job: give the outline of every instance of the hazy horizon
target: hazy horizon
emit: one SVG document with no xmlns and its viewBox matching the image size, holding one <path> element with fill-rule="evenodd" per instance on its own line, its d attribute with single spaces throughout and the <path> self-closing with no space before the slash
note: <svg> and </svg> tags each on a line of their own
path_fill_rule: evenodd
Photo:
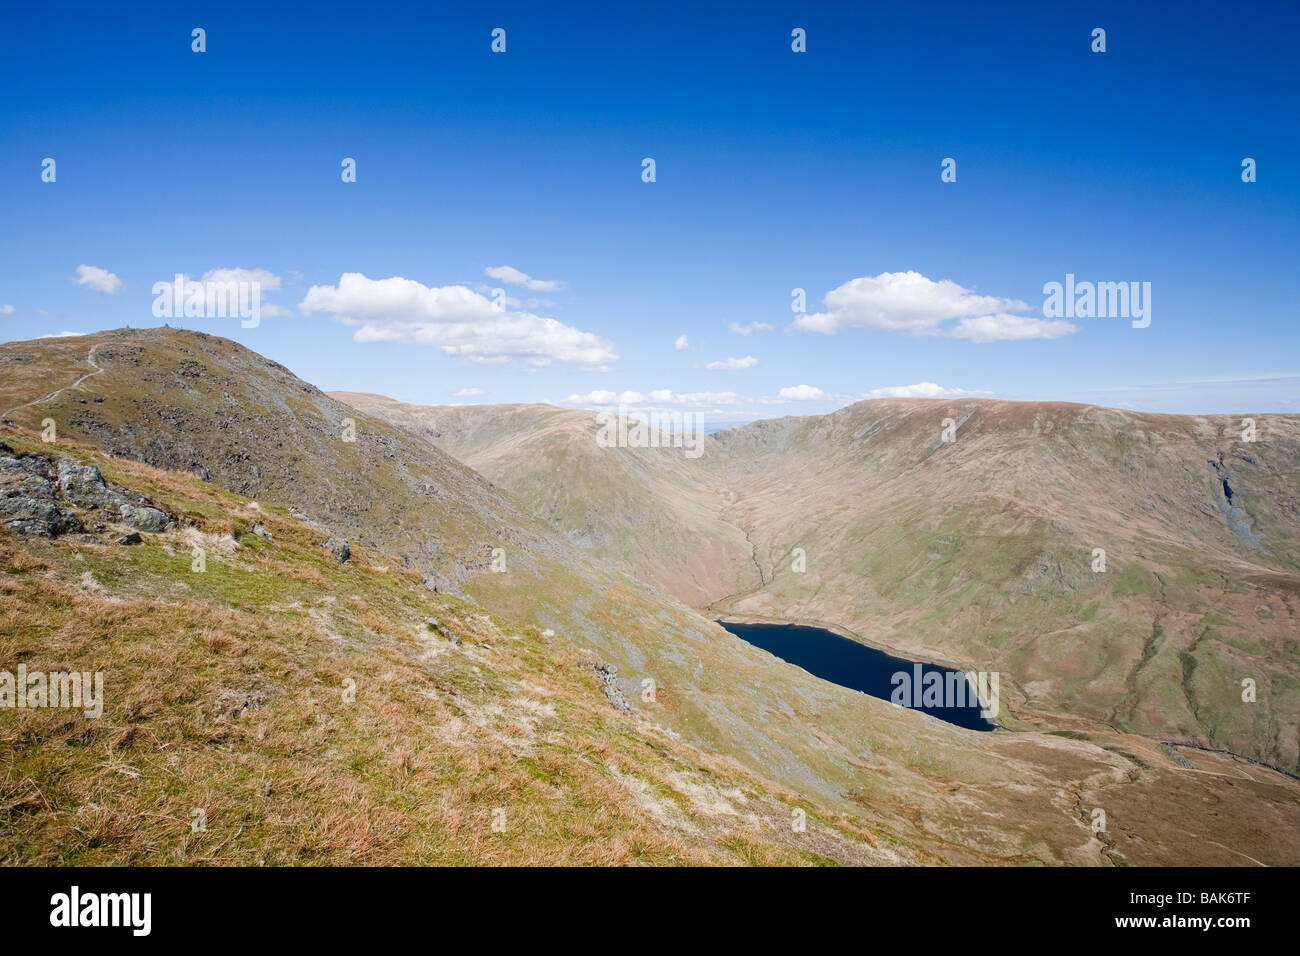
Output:
<svg viewBox="0 0 1300 956">
<path fill-rule="evenodd" d="M 922 394 L 923 389 L 898 389 L 899 394 L 838 396 L 826 407 L 816 409 L 799 407 L 766 399 L 755 400 L 761 410 L 745 412 L 706 403 L 663 405 L 652 402 L 631 403 L 615 400 L 603 403 L 547 398 L 486 400 L 450 399 L 446 400 L 410 398 L 380 384 L 337 386 L 312 382 L 326 393 L 350 392 L 375 395 L 407 404 L 444 407 L 543 404 L 563 409 L 602 412 L 627 408 L 633 413 L 665 413 L 689 411 L 700 416 L 703 431 L 710 433 L 769 419 L 816 416 L 861 402 L 890 398 L 902 398 L 940 401 L 947 399 L 984 399 L 1028 403 L 1068 403 L 1150 413 L 1198 416 L 1248 414 L 1300 414 L 1294 407 L 1276 411 L 1262 407 L 1230 406 L 1222 402 L 1214 407 L 1202 408 L 1188 402 L 1185 408 L 1144 407 L 1105 400 L 1105 392 L 1121 393 L 1119 388 L 1097 390 L 1099 397 L 1095 400 L 1037 397 L 1017 398 L 970 392 L 962 394 Z M 1152 392 L 1195 386 L 1202 392 L 1217 387 L 1254 385 L 1263 389 L 1300 380 L 1296 375 L 1262 375 L 1253 379 L 1212 381 L 1196 383 L 1179 382 L 1155 383 L 1143 387 Z M 212 331 L 181 325 L 164 324 L 157 326 L 135 326 L 134 329 L 165 328 L 202 332 L 238 341 L 237 337 L 226 334 L 229 330 Z M 297 373 L 290 356 L 264 354 Z M 72 337 L 73 333 L 64 332 L 36 336 L 29 340 Z M 89 335 L 120 330 L 114 327 L 74 334 Z M 1231 396 L 1239 393 L 1229 389 Z"/>
</svg>

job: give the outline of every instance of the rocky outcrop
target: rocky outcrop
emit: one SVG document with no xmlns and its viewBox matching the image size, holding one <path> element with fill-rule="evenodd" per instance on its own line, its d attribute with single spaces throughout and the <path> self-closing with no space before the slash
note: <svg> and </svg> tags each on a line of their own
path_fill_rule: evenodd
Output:
<svg viewBox="0 0 1300 956">
<path fill-rule="evenodd" d="M 98 467 L 91 465 L 82 465 L 62 459 L 58 464 L 58 481 L 60 492 L 71 502 L 82 505 L 102 505 L 109 496 L 107 486 Z"/>
<path fill-rule="evenodd" d="M 50 538 L 86 529 L 86 512 L 102 511 L 105 520 L 119 522 L 137 530 L 157 533 L 174 526 L 173 520 L 163 511 L 152 506 L 142 497 L 105 481 L 98 467 L 63 459 L 55 460 L 45 456 L 7 454 L 0 458 L 0 524 L 20 534 Z M 97 531 L 105 530 L 103 523 L 93 522 Z M 13 452 L 8 446 L 0 446 L 0 451 Z"/>
<path fill-rule="evenodd" d="M 461 645 L 462 640 L 439 621 L 435 618 L 430 617 L 425 619 L 426 626 L 431 630 L 436 632 L 445 639 L 457 646 Z"/>
<path fill-rule="evenodd" d="M 120 507 L 121 518 L 124 523 L 138 530 L 156 533 L 166 530 L 171 522 L 167 515 L 159 509 L 125 504 Z"/>
<path fill-rule="evenodd" d="M 331 537 L 324 542 L 323 547 L 334 555 L 341 563 L 348 561 L 350 554 L 350 548 L 347 541 Z"/>
<path fill-rule="evenodd" d="M 50 498 L 21 495 L 0 498 L 0 518 L 8 528 L 21 534 L 45 537 L 54 537 L 60 534 L 81 530 L 82 524 L 76 515 L 62 509 Z"/>
<path fill-rule="evenodd" d="M 72 511 L 61 507 L 55 496 L 55 486 L 51 480 L 53 471 L 49 460 L 40 456 L 0 457 L 0 516 L 7 528 L 21 534 L 45 537 L 81 530 L 82 524 Z"/>
<path fill-rule="evenodd" d="M 614 709 L 622 713 L 630 713 L 631 709 L 622 690 L 618 684 L 618 674 L 617 667 L 613 664 L 597 664 L 594 668 L 597 675 L 601 682 L 603 692 Z"/>
</svg>

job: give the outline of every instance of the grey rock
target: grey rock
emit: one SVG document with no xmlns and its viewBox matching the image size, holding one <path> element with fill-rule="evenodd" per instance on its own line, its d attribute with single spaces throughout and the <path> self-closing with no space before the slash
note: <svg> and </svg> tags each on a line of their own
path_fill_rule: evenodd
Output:
<svg viewBox="0 0 1300 956">
<path fill-rule="evenodd" d="M 29 456 L 18 457 L 0 457 L 0 474 L 23 474 L 39 476 L 48 480 L 53 474 L 52 464 L 49 459 L 41 456 Z"/>
<path fill-rule="evenodd" d="M 34 519 L 16 519 L 6 523 L 5 527 L 21 535 L 53 538 L 54 534 L 48 523 Z"/>
<path fill-rule="evenodd" d="M 58 481 L 60 490 L 67 499 L 79 504 L 97 504 L 107 491 L 107 487 L 98 467 L 91 465 L 80 465 L 67 460 L 61 460 L 58 464 Z"/>
<path fill-rule="evenodd" d="M 21 493 L 35 497 L 53 498 L 54 486 L 47 478 L 34 474 L 26 477 L 21 483 L 20 488 Z"/>
<path fill-rule="evenodd" d="M 54 499 L 54 487 L 49 480 L 36 474 L 25 474 L 21 472 L 0 473 L 0 495 L 7 497 L 16 497 Z"/>
<path fill-rule="evenodd" d="M 142 507 L 129 504 L 120 505 L 120 511 L 123 522 L 136 529 L 156 533 L 165 530 L 169 523 L 168 515 L 157 509 L 149 507 Z"/>
<path fill-rule="evenodd" d="M 267 540 L 272 540 L 274 535 L 260 523 L 255 523 L 251 530 L 252 533 Z"/>
<path fill-rule="evenodd" d="M 75 514 L 61 510 L 56 503 L 48 498 L 12 496 L 0 499 L 0 520 L 5 520 L 8 527 L 22 534 L 52 537 L 67 532 L 81 530 L 82 524 Z"/>
<path fill-rule="evenodd" d="M 116 539 L 116 544 L 126 546 L 140 544 L 143 539 L 139 533 L 133 531 Z"/>
<path fill-rule="evenodd" d="M 631 709 L 622 690 L 618 685 L 618 672 L 615 664 L 598 664 L 593 667 L 602 684 L 602 690 L 614 709 L 623 713 L 630 713 Z"/>
<path fill-rule="evenodd" d="M 330 537 L 324 543 L 323 547 L 331 552 L 341 563 L 347 561 L 350 556 L 350 548 L 346 540 Z"/>
<path fill-rule="evenodd" d="M 462 644 L 462 640 L 442 624 L 435 618 L 430 617 L 425 619 L 426 626 L 431 630 L 435 631 L 441 635 L 445 639 L 458 646 Z"/>
<path fill-rule="evenodd" d="M 46 521 L 55 520 L 61 512 L 53 501 L 37 498 L 14 495 L 0 500 L 0 515 L 11 518 L 28 518 Z"/>
</svg>

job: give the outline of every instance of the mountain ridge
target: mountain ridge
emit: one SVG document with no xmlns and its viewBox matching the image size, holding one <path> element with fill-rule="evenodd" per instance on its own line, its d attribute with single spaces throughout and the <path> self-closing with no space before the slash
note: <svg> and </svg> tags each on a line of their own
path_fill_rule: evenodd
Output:
<svg viewBox="0 0 1300 956">
<path fill-rule="evenodd" d="M 1157 415 L 1071 403 L 1024 403 L 990 399 L 872 399 L 823 415 L 759 421 L 712 434 L 686 482 L 678 478 L 687 465 L 655 450 L 598 448 L 591 413 L 557 411 L 572 432 L 563 455 L 541 439 L 516 455 L 528 437 L 513 434 L 509 445 L 495 441 L 499 418 L 526 427 L 513 410 L 424 408 L 358 397 L 352 400 L 441 444 L 574 536 L 571 514 L 555 507 L 550 487 L 613 471 L 622 459 L 653 471 L 631 503 L 598 483 L 587 497 L 592 511 L 611 526 L 590 538 L 592 552 L 715 616 L 823 624 L 895 654 L 1008 674 L 1010 707 L 1025 717 L 1065 710 L 1097 721 L 1202 746 L 1219 746 L 1294 774 L 1300 771 L 1300 649 L 1292 636 L 1300 624 L 1300 417 L 1252 415 L 1258 441 L 1243 441 L 1241 417 Z M 700 528 L 701 538 L 732 533 L 735 547 L 709 557 L 726 563 L 692 579 L 693 565 L 641 527 L 675 520 L 676 501 L 715 502 Z M 1258 707 L 1243 709 L 1233 670 L 1265 687 Z M 793 573 L 800 548 L 806 568 Z"/>
<path fill-rule="evenodd" d="M 337 407 L 278 365 L 226 340 L 178 330 L 126 330 L 83 338 L 0 345 L 0 405 L 15 424 L 0 426 L 10 456 L 72 455 L 167 511 L 180 528 L 142 534 L 139 545 L 113 545 L 117 517 L 102 515 L 104 529 L 46 539 L 0 529 L 0 669 L 36 655 L 48 666 L 106 665 L 132 677 L 132 692 L 115 700 L 111 726 L 122 756 L 160 771 L 168 751 L 155 749 L 192 699 L 207 708 L 236 690 L 254 701 L 259 680 L 279 690 L 261 704 L 272 740 L 321 715 L 305 687 L 275 677 L 301 626 L 378 677 L 395 667 L 375 640 L 412 635 L 401 655 L 431 653 L 417 607 L 427 606 L 453 636 L 510 647 L 510 633 L 547 652 L 522 663 L 487 658 L 464 661 L 469 686 L 547 686 L 552 669 L 599 661 L 606 678 L 570 688 L 584 701 L 602 685 L 629 709 L 631 724 L 593 726 L 575 738 L 559 724 L 548 746 L 598 753 L 629 733 L 653 750 L 663 738 L 734 762 L 775 789 L 839 816 L 867 843 L 884 841 L 909 862 L 1056 863 L 1295 860 L 1297 846 L 1259 833 L 1296 832 L 1294 783 L 1226 756 L 1180 751 L 1189 771 L 1150 739 L 1089 724 L 1077 737 L 1039 732 L 977 734 L 820 680 L 740 641 L 675 599 L 578 550 L 509 495 L 415 436 L 353 412 L 358 441 L 343 441 Z M 73 759 L 65 739 L 88 728 L 0 712 L 0 746 L 53 801 L 14 791 L 4 825 L 56 827 L 85 794 L 111 782 L 113 769 Z M 181 655 L 195 674 L 205 674 L 220 647 L 239 648 L 262 625 L 275 629 L 274 641 L 246 663 L 253 687 L 193 682 L 182 699 L 168 695 L 170 659 L 181 652 L 171 631 L 144 625 L 179 617 L 177 598 L 197 590 L 182 543 L 195 530 L 238 544 L 218 576 L 200 579 L 213 610 L 184 611 L 187 628 L 238 610 L 237 630 Z M 499 699 L 462 713 L 456 739 L 472 761 L 532 708 Z M 637 797 L 648 822 L 687 792 L 618 762 L 600 771 L 600 784 Z M 424 693 L 439 693 L 429 674 L 400 663 L 402 695 L 381 694 L 376 704 L 406 727 Z M 360 738 L 340 787 L 359 786 L 396 741 L 387 731 L 371 744 Z M 695 476 L 634 458 L 623 473 L 672 489 Z M 727 797 L 746 840 L 772 844 L 773 859 L 790 860 L 790 840 L 770 841 L 736 798 Z M 501 780 L 536 779 L 525 754 L 497 750 L 491 758 Z M 1093 833 L 1080 805 L 1103 805 L 1123 826 L 1103 841 Z M 1189 838 L 1179 821 L 1231 829 L 1233 850 Z M 100 844 L 156 861 L 156 850 L 130 845 L 119 814 Z M 276 815 L 257 802 L 241 810 L 261 834 L 276 831 Z M 490 569 L 497 522 L 509 523 L 504 574 Z M 340 826 L 328 799 L 313 803 L 307 827 Z M 342 562 L 323 545 L 344 531 L 357 557 Z M 257 844 L 226 832 L 240 859 L 256 859 Z M 76 638 L 106 606 L 101 640 Z M 568 785 L 552 763 L 545 786 L 562 799 Z M 211 767 L 202 734 L 189 742 L 199 766 Z M 422 791 L 421 800 L 462 800 L 463 791 Z M 349 859 L 347 846 L 333 842 L 322 847 L 326 859 Z M 415 721 L 410 741 L 417 745 L 437 728 Z M 311 751 L 311 773 L 325 773 L 326 749 Z M 464 595 L 432 590 L 432 570 Z M 57 440 L 40 440 L 46 418 L 57 423 Z M 345 600 L 356 608 L 341 619 L 328 609 Z M 846 844 L 831 856 L 866 861 Z M 715 837 L 738 847 L 737 836 L 724 826 Z M 1224 806 L 1231 819 L 1216 819 L 1207 806 Z M 206 469 L 212 482 L 184 473 Z M 387 580 L 397 593 L 373 591 Z M 162 663 L 136 670 L 136 659 Z M 277 593 L 301 585 L 311 593 Z"/>
</svg>

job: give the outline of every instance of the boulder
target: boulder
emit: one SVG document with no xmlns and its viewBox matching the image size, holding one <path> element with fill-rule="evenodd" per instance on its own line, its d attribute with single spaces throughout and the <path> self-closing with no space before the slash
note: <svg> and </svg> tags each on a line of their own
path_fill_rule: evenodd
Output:
<svg viewBox="0 0 1300 956">
<path fill-rule="evenodd" d="M 91 465 L 82 465 L 66 460 L 61 460 L 58 464 L 58 481 L 60 490 L 65 498 L 77 504 L 98 504 L 107 493 L 107 487 L 98 467 Z"/>
<path fill-rule="evenodd" d="M 46 478 L 36 474 L 31 474 L 22 479 L 18 487 L 17 493 L 26 496 L 44 498 L 53 498 L 54 488 L 53 484 Z"/>
<path fill-rule="evenodd" d="M 6 522 L 5 527 L 10 530 L 21 535 L 51 538 L 55 536 L 49 524 L 45 522 L 33 519 L 17 519 Z"/>
<path fill-rule="evenodd" d="M 22 534 L 52 537 L 71 531 L 81 531 L 82 525 L 76 515 L 62 510 L 54 501 L 48 498 L 17 495 L 0 499 L 0 517 L 10 529 Z"/>
<path fill-rule="evenodd" d="M 426 626 L 431 630 L 436 632 L 445 639 L 458 646 L 462 644 L 461 638 L 456 635 L 435 618 L 430 617 L 425 619 Z"/>
<path fill-rule="evenodd" d="M 323 547 L 331 552 L 341 563 L 347 561 L 350 556 L 350 548 L 347 541 L 331 537 L 325 541 Z"/>
<path fill-rule="evenodd" d="M 616 665 L 612 664 L 597 664 L 594 668 L 602 684 L 602 690 L 614 709 L 623 713 L 629 713 L 631 709 L 622 690 L 618 685 L 618 673 Z"/>
<path fill-rule="evenodd" d="M 155 533 L 164 531 L 169 523 L 169 517 L 163 512 L 154 508 L 123 504 L 120 508 L 120 512 L 123 522 L 136 529 Z"/>
<path fill-rule="evenodd" d="M 50 459 L 41 456 L 27 455 L 20 457 L 0 457 L 0 474 L 21 474 L 34 475 L 49 479 L 54 475 Z"/>
</svg>

